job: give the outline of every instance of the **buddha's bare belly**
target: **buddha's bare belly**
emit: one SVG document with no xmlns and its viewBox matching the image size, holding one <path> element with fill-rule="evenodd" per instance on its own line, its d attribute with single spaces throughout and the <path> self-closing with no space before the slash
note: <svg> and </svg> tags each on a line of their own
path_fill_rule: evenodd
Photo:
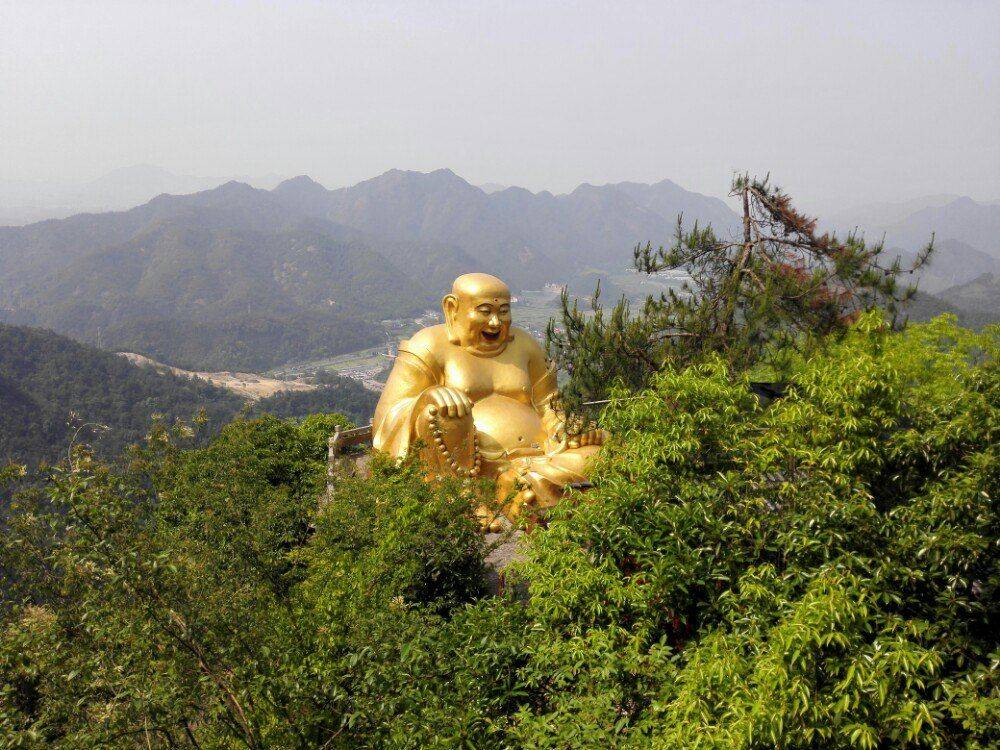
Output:
<svg viewBox="0 0 1000 750">
<path fill-rule="evenodd" d="M 488 455 L 501 451 L 515 455 L 527 455 L 540 453 L 546 437 L 540 417 L 530 405 L 500 394 L 493 394 L 476 402 L 473 407 L 473 417 L 476 430 L 480 437 L 480 448 Z"/>
</svg>

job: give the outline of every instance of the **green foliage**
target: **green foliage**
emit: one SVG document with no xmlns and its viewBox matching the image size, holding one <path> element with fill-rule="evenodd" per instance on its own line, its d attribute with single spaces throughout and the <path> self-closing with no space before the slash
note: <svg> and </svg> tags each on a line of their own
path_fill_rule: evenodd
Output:
<svg viewBox="0 0 1000 750">
<path fill-rule="evenodd" d="M 180 451 L 162 430 L 154 435 L 151 447 L 137 455 L 126 473 L 113 473 L 81 454 L 71 467 L 56 470 L 44 491 L 19 500 L 28 507 L 11 519 L 2 565 L 14 578 L 6 600 L 19 603 L 8 622 L 0 660 L 3 722 L 14 740 L 33 746 L 92 747 L 131 746 L 149 731 L 160 743 L 169 735 L 195 732 L 194 723 L 213 728 L 208 736 L 236 735 L 251 742 L 258 731 L 250 725 L 252 687 L 261 677 L 268 655 L 285 636 L 288 613 L 278 604 L 300 577 L 288 551 L 304 544 L 322 475 L 317 469 L 322 451 L 295 424 L 266 419 L 229 425 L 208 448 Z"/>
<path fill-rule="evenodd" d="M 597 489 L 576 506 L 564 506 L 549 532 L 538 537 L 522 573 L 531 586 L 529 663 L 519 675 L 537 695 L 534 706 L 518 714 L 515 734 L 521 747 L 989 747 L 998 740 L 997 538 L 998 429 L 997 329 L 979 338 L 944 320 L 889 336 L 877 315 L 865 317 L 842 342 L 795 365 L 791 393 L 764 411 L 756 406 L 745 381 L 732 381 L 722 360 L 657 375 L 641 397 L 614 401 L 603 422 L 616 436 L 595 477 Z"/>
<path fill-rule="evenodd" d="M 284 680 L 296 704 L 316 707 L 298 728 L 308 727 L 316 747 L 325 742 L 331 747 L 420 747 L 438 731 L 426 714 L 432 703 L 441 703 L 440 692 L 453 696 L 461 689 L 452 683 L 461 661 L 455 661 L 466 632 L 452 633 L 449 622 L 453 614 L 483 592 L 482 537 L 470 512 L 469 497 L 454 484 L 431 485 L 424 482 L 419 467 L 411 463 L 398 467 L 377 459 L 370 480 L 342 479 L 330 505 L 318 517 L 315 537 L 301 557 L 309 573 L 295 596 L 297 639 L 309 643 L 310 652 Z M 454 712 L 454 700 L 448 700 L 440 711 Z"/>
<path fill-rule="evenodd" d="M 278 394 L 254 403 L 250 414 L 269 414 L 281 418 L 299 418 L 318 413 L 339 413 L 347 415 L 351 420 L 359 424 L 366 424 L 370 422 L 377 403 L 379 394 L 366 388 L 356 381 L 348 378 L 328 375 L 326 384 L 314 391 L 290 391 Z"/>
<path fill-rule="evenodd" d="M 324 437 L 341 422 L 326 416 L 293 423 L 268 417 L 234 423 L 205 448 L 183 449 L 163 431 L 122 470 L 111 471 L 83 456 L 24 498 L 4 533 L 0 565 L 8 574 L 0 634 L 0 744 L 23 747 L 358 748 L 990 748 L 1000 743 L 1000 646 L 997 635 L 1000 564 L 997 531 L 1000 328 L 972 334 L 945 318 L 894 333 L 873 312 L 824 349 L 789 357 L 790 393 L 765 409 L 718 355 L 686 367 L 665 367 L 642 392 L 619 390 L 601 420 L 615 437 L 602 454 L 591 491 L 560 504 L 547 528 L 530 532 L 525 559 L 508 572 L 526 595 L 483 596 L 483 540 L 469 511 L 477 488 L 423 481 L 420 466 L 373 460 L 370 478 L 343 478 L 322 504 Z"/>
<path fill-rule="evenodd" d="M 369 480 L 345 480 L 322 514 L 316 508 L 324 488 L 326 437 L 345 420 L 324 414 L 297 423 L 268 417 L 232 423 L 205 448 L 183 449 L 176 442 L 184 437 L 158 430 L 123 471 L 112 471 L 79 451 L 72 465 L 55 469 L 44 486 L 20 495 L 0 547 L 0 569 L 6 572 L 0 652 L 0 744 L 25 747 L 244 746 L 252 748 L 342 746 L 358 732 L 374 733 L 371 716 L 387 717 L 383 690 L 416 660 L 434 670 L 436 653 L 412 650 L 456 608 L 482 591 L 482 540 L 465 491 L 425 483 L 416 467 L 377 463 Z"/>
<path fill-rule="evenodd" d="M 730 195 L 743 201 L 743 230 L 740 239 L 718 237 L 711 226 L 684 231 L 682 217 L 678 215 L 673 245 L 655 250 L 649 243 L 635 247 L 634 266 L 641 274 L 682 273 L 687 277 L 680 290 L 649 297 L 635 314 L 623 296 L 609 312 L 600 304 L 600 286 L 593 295 L 591 316 L 584 312 L 563 293 L 560 326 L 551 320 L 547 333 L 549 353 L 570 378 L 562 389 L 563 404 L 574 412 L 588 399 L 603 399 L 616 382 L 634 389 L 646 386 L 652 375 L 668 364 L 678 366 L 701 361 L 709 354 L 719 355 L 735 372 L 761 367 L 782 369 L 788 354 L 844 333 L 860 313 L 881 307 L 894 322 L 901 305 L 916 293 L 916 288 L 898 285 L 903 272 L 898 257 L 887 266 L 882 266 L 883 244 L 867 245 L 861 236 L 852 233 L 842 240 L 831 234 L 817 234 L 816 221 L 797 212 L 787 195 L 765 180 L 736 176 Z M 933 239 L 917 257 L 908 274 L 926 264 L 933 249 Z"/>
<path fill-rule="evenodd" d="M 213 434 L 243 408 L 243 400 L 230 393 L 204 383 L 138 367 L 116 355 L 90 348 L 44 330 L 0 325 L 0 460 L 33 463 L 43 459 L 53 461 L 66 455 L 72 442 L 89 444 L 103 457 L 115 456 L 131 443 L 141 440 L 148 431 L 155 414 L 167 421 L 190 420 L 202 411 L 206 433 Z"/>
</svg>

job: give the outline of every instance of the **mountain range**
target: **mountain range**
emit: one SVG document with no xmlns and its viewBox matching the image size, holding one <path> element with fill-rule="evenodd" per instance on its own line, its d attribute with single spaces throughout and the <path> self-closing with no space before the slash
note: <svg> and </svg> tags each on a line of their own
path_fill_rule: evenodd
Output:
<svg viewBox="0 0 1000 750">
<path fill-rule="evenodd" d="M 909 216 L 924 209 L 942 207 L 963 197 L 955 194 L 937 194 L 900 201 L 878 201 L 857 205 L 849 209 L 836 211 L 822 216 L 822 223 L 826 226 L 840 230 L 856 227 L 866 227 L 872 229 L 889 226 L 905 220 Z"/>
<path fill-rule="evenodd" d="M 82 215 L 22 227 L 0 229 L 0 306 L 7 321 L 47 327 L 81 340 L 139 352 L 187 369 L 264 369 L 278 363 L 315 354 L 322 356 L 363 347 L 379 340 L 381 331 L 358 315 L 355 306 L 417 297 L 420 291 L 400 275 L 386 274 L 387 261 L 357 239 L 357 233 L 289 211 L 267 193 L 236 182 L 189 196 L 161 196 L 131 211 Z"/>
<path fill-rule="evenodd" d="M 349 187 L 330 190 L 305 175 L 289 179 L 266 191 L 235 181 L 187 195 L 163 194 L 129 210 L 87 214 L 0 229 L 0 318 L 11 322 L 42 326 L 101 346 L 138 352 L 186 369 L 261 371 L 290 361 L 319 358 L 372 345 L 382 339 L 380 320 L 411 316 L 434 305 L 456 275 L 483 269 L 504 277 L 515 289 L 537 289 L 550 280 L 576 288 L 625 269 L 637 242 L 669 243 L 679 214 L 686 225 L 711 223 L 722 236 L 739 234 L 739 218 L 722 200 L 688 191 L 672 182 L 583 185 L 563 195 L 495 185 L 476 187 L 446 168 L 427 173 L 393 170 Z M 900 208 L 874 207 L 867 216 L 893 220 L 889 227 L 861 226 L 867 234 L 885 233 L 888 245 L 907 257 L 937 231 L 938 254 L 922 278 L 923 288 L 942 293 L 985 274 L 998 274 L 1000 206 L 942 195 Z"/>
<path fill-rule="evenodd" d="M 949 288 L 963 284 L 983 274 L 1000 274 L 1000 259 L 959 240 L 951 239 L 935 240 L 935 248 L 930 264 L 917 273 L 920 290 L 934 294 L 950 294 Z M 889 257 L 898 255 L 905 266 L 913 263 L 917 253 L 894 246 L 889 249 Z"/>
<path fill-rule="evenodd" d="M 488 194 L 445 169 L 425 174 L 393 170 L 349 188 L 330 191 L 307 177 L 291 178 L 269 191 L 234 182 L 190 195 L 162 195 L 127 211 L 87 214 L 0 230 L 0 316 L 10 322 L 43 326 L 104 347 L 132 350 L 186 369 L 266 369 L 291 360 L 327 356 L 371 345 L 382 339 L 378 320 L 408 316 L 434 305 L 455 276 L 473 270 L 490 270 L 507 279 L 516 290 L 567 279 L 588 269 L 622 269 L 637 242 L 669 240 L 677 215 L 722 227 L 734 227 L 735 215 L 722 201 L 686 191 L 668 181 L 655 184 L 582 185 L 567 196 L 509 188 Z"/>
<path fill-rule="evenodd" d="M 721 200 L 688 191 L 667 180 L 654 184 L 622 183 L 599 186 L 584 184 L 564 196 L 512 187 L 487 192 L 472 185 L 446 168 L 429 173 L 395 170 L 345 189 L 328 190 L 306 176 L 284 182 L 272 192 L 279 200 L 310 215 L 362 230 L 370 235 L 399 242 L 417 241 L 459 249 L 484 267 L 497 269 L 516 287 L 537 287 L 540 281 L 567 277 L 584 268 L 620 269 L 629 263 L 633 246 L 640 241 L 664 242 L 670 240 L 678 214 L 684 214 L 687 222 L 712 223 L 720 232 L 736 229 L 739 217 Z"/>
<path fill-rule="evenodd" d="M 1000 258 L 1000 204 L 977 202 L 965 196 L 941 206 L 929 206 L 881 229 L 885 232 L 887 245 L 908 248 L 917 247 L 926 242 L 932 233 L 940 240 L 956 240 L 967 244 L 996 258 Z"/>
<path fill-rule="evenodd" d="M 896 254 L 909 263 L 933 236 L 936 250 L 929 267 L 919 274 L 921 290 L 939 293 L 951 286 L 963 284 L 985 273 L 1000 274 L 1000 203 L 979 202 L 967 197 L 939 195 L 898 203 L 882 203 L 859 207 L 852 211 L 825 218 L 823 225 L 844 234 L 851 231 L 858 231 L 871 241 L 883 240 L 890 255 Z"/>
</svg>

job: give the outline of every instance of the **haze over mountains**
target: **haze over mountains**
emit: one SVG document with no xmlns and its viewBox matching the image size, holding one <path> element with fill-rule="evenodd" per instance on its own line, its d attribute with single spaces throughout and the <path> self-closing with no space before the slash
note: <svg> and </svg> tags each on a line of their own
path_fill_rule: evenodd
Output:
<svg viewBox="0 0 1000 750">
<path fill-rule="evenodd" d="M 624 268 L 635 242 L 669 237 L 677 214 L 727 227 L 736 219 L 722 201 L 688 192 L 671 183 L 585 186 L 562 196 L 511 188 L 488 194 L 445 169 L 426 174 L 394 170 L 350 188 L 330 191 L 306 177 L 293 178 L 269 192 L 234 182 L 192 195 L 163 195 L 128 211 L 81 215 L 19 227 L 0 228 L 0 310 L 7 321 L 42 326 L 103 346 L 133 350 L 185 368 L 260 370 L 295 359 L 323 356 L 371 345 L 382 338 L 378 320 L 414 314 L 435 304 L 456 274 L 487 268 L 507 278 L 515 288 L 537 288 L 548 281 L 561 281 L 588 268 Z"/>
<path fill-rule="evenodd" d="M 635 243 L 669 243 L 679 213 L 687 223 L 711 223 L 720 234 L 739 233 L 739 218 L 722 200 L 688 191 L 672 182 L 583 185 L 564 195 L 494 185 L 475 187 L 447 168 L 428 173 L 393 170 L 350 187 L 330 190 L 304 175 L 265 190 L 234 181 L 190 195 L 160 195 L 130 210 L 90 214 L 0 229 L 0 319 L 45 327 L 103 347 L 132 350 L 183 368 L 263 370 L 290 361 L 323 357 L 381 342 L 380 320 L 414 315 L 436 303 L 456 274 L 486 269 L 504 277 L 515 288 L 537 288 L 550 281 L 571 284 L 628 266 Z M 888 246 L 913 252 L 937 230 L 939 255 L 925 281 L 937 291 L 959 286 L 986 275 L 977 287 L 978 300 L 998 273 L 1000 206 L 944 196 L 903 207 L 874 207 L 865 215 L 867 233 L 886 232 Z M 886 228 L 870 222 L 891 221 Z"/>
<path fill-rule="evenodd" d="M 997 319 L 995 311 L 1000 303 L 1000 202 L 977 202 L 966 196 L 939 195 L 905 202 L 874 204 L 827 218 L 823 224 L 842 233 L 858 229 L 869 241 L 883 239 L 890 254 L 897 254 L 908 264 L 933 235 L 936 248 L 930 266 L 919 273 L 920 291 L 938 296 L 946 305 L 939 305 L 924 299 L 916 307 L 929 315 L 934 310 L 955 310 L 967 325 L 980 325 Z"/>
<path fill-rule="evenodd" d="M 211 188 L 228 180 L 218 178 L 176 174 L 161 167 L 145 164 L 138 164 L 113 170 L 93 180 L 77 183 L 0 179 L 0 225 L 20 225 L 52 218 L 62 218 L 86 211 L 97 212 L 127 209 L 145 202 L 163 193 L 184 194 Z M 258 178 L 236 178 L 260 187 L 271 188 L 283 179 L 275 175 L 266 175 Z"/>
</svg>

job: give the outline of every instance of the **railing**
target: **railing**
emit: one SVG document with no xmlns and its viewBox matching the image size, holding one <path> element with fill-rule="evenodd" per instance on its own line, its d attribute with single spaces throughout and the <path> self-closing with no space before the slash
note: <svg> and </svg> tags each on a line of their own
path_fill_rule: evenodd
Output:
<svg viewBox="0 0 1000 750">
<path fill-rule="evenodd" d="M 339 476 L 351 475 L 358 472 L 360 457 L 352 455 L 345 455 L 345 450 L 358 445 L 369 446 L 372 442 L 372 424 L 362 427 L 344 430 L 338 429 L 328 439 L 327 497 L 332 498 L 336 481 Z"/>
<path fill-rule="evenodd" d="M 366 444 L 371 444 L 373 429 L 370 423 L 369 425 L 361 427 L 343 430 L 337 429 L 329 439 L 329 447 L 331 452 L 331 456 L 338 454 L 345 448 L 357 445 Z"/>
</svg>

